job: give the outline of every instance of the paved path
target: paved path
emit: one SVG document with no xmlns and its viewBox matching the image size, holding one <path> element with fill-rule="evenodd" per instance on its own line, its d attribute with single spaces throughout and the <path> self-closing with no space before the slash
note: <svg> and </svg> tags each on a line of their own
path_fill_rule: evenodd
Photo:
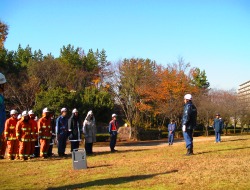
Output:
<svg viewBox="0 0 250 190">
<path fill-rule="evenodd" d="M 152 149 L 160 147 L 166 147 L 168 146 L 167 139 L 163 139 L 161 140 L 142 141 L 132 142 L 117 142 L 116 148 L 119 152 L 119 150 L 123 151 L 130 150 L 137 150 Z M 109 143 L 107 142 L 103 144 L 96 143 L 93 148 L 93 151 L 96 152 L 110 152 Z M 194 137 L 194 142 L 212 141 L 213 142 L 215 138 L 216 137 L 211 136 L 209 137 Z M 222 141 L 226 141 L 230 139 L 241 139 L 245 137 L 243 136 L 222 136 Z M 176 139 L 174 142 L 173 146 L 185 145 L 184 144 L 184 140 Z"/>
</svg>

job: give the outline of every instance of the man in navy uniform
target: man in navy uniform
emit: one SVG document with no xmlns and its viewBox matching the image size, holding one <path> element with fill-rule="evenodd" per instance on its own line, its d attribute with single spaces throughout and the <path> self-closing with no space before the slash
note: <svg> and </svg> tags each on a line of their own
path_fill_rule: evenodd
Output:
<svg viewBox="0 0 250 190">
<path fill-rule="evenodd" d="M 193 155 L 193 131 L 196 126 L 197 114 L 197 110 L 195 106 L 193 105 L 192 100 L 192 95 L 190 94 L 186 94 L 184 97 L 184 104 L 185 102 L 184 108 L 182 120 L 182 127 L 184 139 L 186 143 L 187 152 L 186 154 L 187 156 L 192 155 Z"/>
<path fill-rule="evenodd" d="M 176 126 L 175 122 L 172 118 L 171 123 L 168 124 L 168 141 L 169 145 L 173 145 L 175 132 Z"/>
<path fill-rule="evenodd" d="M 68 137 L 68 118 L 66 117 L 67 115 L 67 110 L 66 108 L 62 108 L 61 111 L 61 115 L 57 118 L 56 123 L 56 135 L 58 150 L 58 155 L 61 156 L 66 156 L 65 152 L 67 139 Z"/>
<path fill-rule="evenodd" d="M 118 151 L 114 149 L 116 144 L 117 134 L 118 134 L 117 132 L 118 128 L 118 124 L 116 119 L 117 115 L 116 114 L 112 114 L 112 119 L 109 124 L 110 141 L 110 146 L 111 152 L 115 152 Z"/>
<path fill-rule="evenodd" d="M 220 143 L 221 141 L 221 135 L 223 127 L 223 122 L 221 118 L 220 119 L 220 114 L 218 113 L 217 112 L 216 117 L 214 120 L 213 126 L 215 133 L 215 143 Z"/>
<path fill-rule="evenodd" d="M 5 76 L 1 73 L 0 74 L 0 159 L 2 159 L 4 158 L 5 150 L 7 145 L 7 141 L 5 139 L 4 134 L 4 130 L 6 118 L 6 114 L 5 110 L 4 99 L 3 92 L 4 94 L 4 86 L 7 81 L 6 80 Z"/>
</svg>

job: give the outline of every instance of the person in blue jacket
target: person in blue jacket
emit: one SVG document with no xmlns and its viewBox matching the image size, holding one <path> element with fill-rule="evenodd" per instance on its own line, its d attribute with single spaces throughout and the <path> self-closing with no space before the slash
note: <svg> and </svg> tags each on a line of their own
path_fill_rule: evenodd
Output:
<svg viewBox="0 0 250 190">
<path fill-rule="evenodd" d="M 5 152 L 6 144 L 7 143 L 4 137 L 4 133 L 3 133 L 5 125 L 6 118 L 6 114 L 4 100 L 4 95 L 3 97 L 4 90 L 4 86 L 7 81 L 6 80 L 5 76 L 1 73 L 0 74 L 0 158 L 3 159 L 4 157 L 5 156 L 1 154 L 4 152 Z"/>
<path fill-rule="evenodd" d="M 65 154 L 66 144 L 68 136 L 68 118 L 66 117 L 67 115 L 67 110 L 66 108 L 62 108 L 61 111 L 61 115 L 57 118 L 56 123 L 56 135 L 58 150 L 58 154 L 61 158 L 61 156 L 65 156 L 68 154 Z"/>
<path fill-rule="evenodd" d="M 217 112 L 216 117 L 214 120 L 213 126 L 215 133 L 215 143 L 220 143 L 221 141 L 221 135 L 223 127 L 223 122 L 221 118 L 220 119 L 220 114 L 218 113 Z"/>
<path fill-rule="evenodd" d="M 175 122 L 172 118 L 171 123 L 168 124 L 168 141 L 169 145 L 173 145 L 175 132 L 176 126 Z"/>
<path fill-rule="evenodd" d="M 184 139 L 186 143 L 187 152 L 186 154 L 187 156 L 192 155 L 193 155 L 193 131 L 196 126 L 197 116 L 197 110 L 195 106 L 192 102 L 192 95 L 190 94 L 186 94 L 184 97 L 184 104 L 185 102 L 184 108 L 182 120 L 182 128 Z"/>
</svg>

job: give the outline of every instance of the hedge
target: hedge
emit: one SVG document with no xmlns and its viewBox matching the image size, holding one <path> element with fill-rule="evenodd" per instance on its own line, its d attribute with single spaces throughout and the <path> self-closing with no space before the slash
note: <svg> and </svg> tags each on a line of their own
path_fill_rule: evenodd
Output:
<svg viewBox="0 0 250 190">
<path fill-rule="evenodd" d="M 96 141 L 99 142 L 106 142 L 110 140 L 110 134 L 106 133 L 104 134 L 97 134 L 96 137 Z"/>
</svg>

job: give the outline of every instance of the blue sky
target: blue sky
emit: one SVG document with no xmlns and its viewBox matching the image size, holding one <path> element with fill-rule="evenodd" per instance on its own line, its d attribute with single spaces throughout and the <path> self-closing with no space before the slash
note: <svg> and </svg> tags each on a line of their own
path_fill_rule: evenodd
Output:
<svg viewBox="0 0 250 190">
<path fill-rule="evenodd" d="M 63 45 L 73 44 L 76 47 L 80 47 L 87 52 L 90 48 L 95 49 L 105 49 L 108 57 L 109 61 L 116 62 L 122 59 L 135 57 L 142 58 L 149 58 L 156 61 L 159 64 L 165 65 L 176 62 L 180 56 L 193 67 L 198 67 L 202 70 L 205 70 L 211 87 L 226 90 L 237 89 L 239 84 L 244 83 L 250 79 L 250 1 L 246 0 L 126 0 L 1 0 L 0 9 L 0 19 L 9 25 L 9 34 L 4 46 L 9 50 L 17 50 L 18 43 L 25 47 L 29 44 L 33 51 L 41 49 L 44 54 L 51 53 L 57 58 Z"/>
</svg>

